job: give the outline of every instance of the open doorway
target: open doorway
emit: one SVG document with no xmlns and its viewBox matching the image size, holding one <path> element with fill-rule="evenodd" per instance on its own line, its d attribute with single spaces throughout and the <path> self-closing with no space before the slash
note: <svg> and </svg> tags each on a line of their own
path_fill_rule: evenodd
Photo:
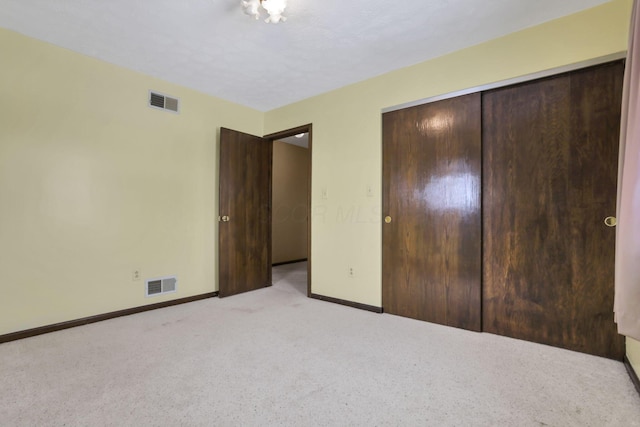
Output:
<svg viewBox="0 0 640 427">
<path fill-rule="evenodd" d="M 296 283 L 303 279 L 302 275 L 306 276 L 306 293 L 308 297 L 311 293 L 311 268 L 310 264 L 311 256 L 311 234 L 310 211 L 311 189 L 311 124 L 278 133 L 264 136 L 273 142 L 272 183 L 272 265 L 278 270 L 274 270 L 274 280 L 281 270 L 283 274 L 299 278 Z"/>
</svg>

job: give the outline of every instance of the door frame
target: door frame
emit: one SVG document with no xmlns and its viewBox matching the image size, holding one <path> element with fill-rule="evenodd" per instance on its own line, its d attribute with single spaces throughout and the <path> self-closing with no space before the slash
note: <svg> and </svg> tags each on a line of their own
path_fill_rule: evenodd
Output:
<svg viewBox="0 0 640 427">
<path fill-rule="evenodd" d="M 312 255 L 311 251 L 312 225 L 311 204 L 312 190 L 312 123 L 307 124 L 263 136 L 263 138 L 267 140 L 271 143 L 281 139 L 303 133 L 308 133 L 308 149 L 307 153 L 308 157 L 308 180 L 307 203 L 307 297 L 311 297 L 311 269 Z M 273 191 L 270 196 L 273 197 Z"/>
</svg>

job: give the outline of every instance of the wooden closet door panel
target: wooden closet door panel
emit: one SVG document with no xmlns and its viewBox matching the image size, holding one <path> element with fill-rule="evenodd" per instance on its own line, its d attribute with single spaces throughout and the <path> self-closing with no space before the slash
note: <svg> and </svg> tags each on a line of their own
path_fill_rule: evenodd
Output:
<svg viewBox="0 0 640 427">
<path fill-rule="evenodd" d="M 483 325 L 485 331 L 617 359 L 623 358 L 624 346 L 612 320 L 615 230 L 605 226 L 602 219 L 615 213 L 618 139 L 623 68 L 621 62 L 487 92 L 483 96 Z"/>
<path fill-rule="evenodd" d="M 383 223 L 383 307 L 386 312 L 432 322 L 474 330 L 481 330 L 481 224 L 480 211 L 481 155 L 480 94 L 465 96 L 383 114 L 383 215 L 391 217 L 391 223 Z"/>
</svg>

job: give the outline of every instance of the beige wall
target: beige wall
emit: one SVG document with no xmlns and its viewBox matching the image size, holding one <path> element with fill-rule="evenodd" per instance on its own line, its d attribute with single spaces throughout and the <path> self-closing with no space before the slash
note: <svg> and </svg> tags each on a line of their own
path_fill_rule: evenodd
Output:
<svg viewBox="0 0 640 427">
<path fill-rule="evenodd" d="M 381 110 L 386 107 L 508 79 L 608 55 L 626 50 L 632 0 L 614 0 L 601 6 L 393 72 L 268 112 L 265 118 L 265 134 L 313 122 L 312 199 L 312 292 L 318 294 L 381 307 L 381 177 Z M 347 273 L 348 266 L 355 266 L 356 277 L 350 278 Z M 637 360 L 640 356 L 636 347 L 631 347 L 630 352 Z M 367 197 L 366 186 L 373 186 L 373 197 Z M 323 189 L 328 194 L 327 199 L 322 198 Z"/>
<path fill-rule="evenodd" d="M 615 0 L 601 6 L 416 65 L 393 72 L 268 112 L 265 118 L 265 134 L 313 122 L 312 199 L 312 289 L 314 293 L 376 306 L 381 305 L 381 132 L 381 110 L 386 107 L 486 84 L 623 51 L 626 47 L 631 5 L 629 0 Z M 351 279 L 347 274 L 347 266 L 355 267 L 356 277 Z M 373 186 L 373 197 L 367 197 L 366 186 Z M 327 190 L 327 199 L 322 198 L 323 189 Z"/>
<path fill-rule="evenodd" d="M 640 342 L 630 338 L 626 339 L 627 352 L 627 356 L 632 366 L 636 373 L 640 376 Z"/>
<path fill-rule="evenodd" d="M 273 246 L 272 263 L 279 263 L 303 259 L 307 258 L 307 216 L 308 176 L 309 170 L 308 149 L 279 141 L 275 141 L 273 149 L 273 225 L 272 230 Z"/>
<path fill-rule="evenodd" d="M 262 135 L 263 113 L 220 100 L 7 31 L 0 29 L 0 183 L 0 282 L 3 286 L 0 301 L 0 334 L 217 290 L 217 134 L 222 126 Z M 139 268 L 143 278 L 178 275 L 178 293 L 145 299 L 143 281 L 132 281 L 132 271 Z M 150 88 L 180 98 L 182 111 L 175 114 L 146 107 Z"/>
</svg>

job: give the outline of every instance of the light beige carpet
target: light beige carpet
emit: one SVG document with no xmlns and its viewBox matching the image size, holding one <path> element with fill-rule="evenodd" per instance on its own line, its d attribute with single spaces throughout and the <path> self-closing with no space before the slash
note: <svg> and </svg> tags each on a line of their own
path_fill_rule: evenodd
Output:
<svg viewBox="0 0 640 427">
<path fill-rule="evenodd" d="M 305 264 L 274 268 L 274 287 L 223 299 L 216 298 L 130 316 L 0 345 L 0 426 L 15 426 L 421 426 L 640 426 L 640 399 L 620 362 L 492 335 L 469 332 L 389 315 L 382 315 L 306 298 Z"/>
</svg>

